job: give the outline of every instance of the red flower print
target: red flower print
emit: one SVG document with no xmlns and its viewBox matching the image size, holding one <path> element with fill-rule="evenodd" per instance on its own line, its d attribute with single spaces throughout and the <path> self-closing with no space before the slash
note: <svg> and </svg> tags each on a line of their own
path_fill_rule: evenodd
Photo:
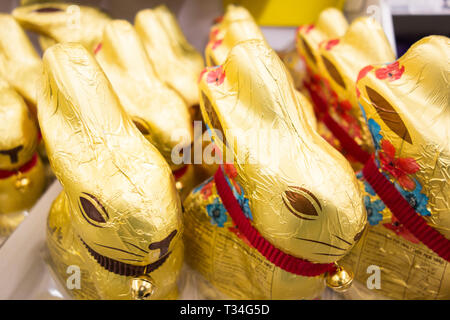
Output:
<svg viewBox="0 0 450 320">
<path fill-rule="evenodd" d="M 212 194 L 212 192 L 213 180 L 212 180 L 205 185 L 204 185 L 200 191 L 204 199 L 208 199 Z"/>
<path fill-rule="evenodd" d="M 214 83 L 217 85 L 218 85 L 222 84 L 225 78 L 225 72 L 222 67 L 223 66 L 219 66 L 209 71 L 207 75 L 207 83 Z"/>
<path fill-rule="evenodd" d="M 404 72 L 405 68 L 406 67 L 402 66 L 401 69 L 398 61 L 395 62 L 388 65 L 384 68 L 380 68 L 375 71 L 375 74 L 378 79 L 382 80 L 387 78 L 389 81 L 393 81 L 401 78 L 401 77 Z"/>
<path fill-rule="evenodd" d="M 217 23 L 221 23 L 223 20 L 223 16 L 219 16 L 217 17 L 212 21 L 216 24 Z"/>
<path fill-rule="evenodd" d="M 213 28 L 212 29 L 209 35 L 209 39 L 210 41 L 214 41 L 216 38 L 219 32 L 219 28 L 215 27 Z"/>
<path fill-rule="evenodd" d="M 392 231 L 397 235 L 402 237 L 407 240 L 413 243 L 418 244 L 420 241 L 398 221 L 395 217 L 396 216 L 392 216 L 392 222 L 390 223 L 383 224 L 383 226 Z"/>
<path fill-rule="evenodd" d="M 306 34 L 310 32 L 315 26 L 312 24 L 308 25 L 302 25 L 298 27 L 298 32 L 303 32 L 303 30 Z"/>
<path fill-rule="evenodd" d="M 102 43 L 100 43 L 95 47 L 94 51 L 94 55 L 98 53 L 101 49 L 102 47 Z"/>
<path fill-rule="evenodd" d="M 330 50 L 339 43 L 340 40 L 338 39 L 334 39 L 327 41 L 327 42 L 325 46 L 325 48 L 328 52 Z"/>
<path fill-rule="evenodd" d="M 357 77 L 357 82 L 366 76 L 368 72 L 370 72 L 373 68 L 373 66 L 369 65 L 365 67 L 360 70 Z"/>
<path fill-rule="evenodd" d="M 233 164 L 230 164 L 226 163 L 223 165 L 225 173 L 232 179 L 234 179 L 237 175 L 237 171 Z"/>
<path fill-rule="evenodd" d="M 200 74 L 198 80 L 198 84 L 200 82 L 203 76 L 207 71 L 207 68 L 206 68 L 202 70 Z"/>
<path fill-rule="evenodd" d="M 219 39 L 221 40 L 215 40 L 212 44 L 212 50 L 214 50 L 219 46 L 220 46 L 223 41 L 223 39 Z"/>
<path fill-rule="evenodd" d="M 381 168 L 389 173 L 399 182 L 400 186 L 407 190 L 414 190 L 415 186 L 415 181 L 408 176 L 411 174 L 413 174 L 419 170 L 420 168 L 415 159 L 411 158 L 395 158 L 395 147 L 387 140 L 383 139 L 381 142 L 381 150 L 379 154 L 379 158 L 381 163 Z"/>
</svg>

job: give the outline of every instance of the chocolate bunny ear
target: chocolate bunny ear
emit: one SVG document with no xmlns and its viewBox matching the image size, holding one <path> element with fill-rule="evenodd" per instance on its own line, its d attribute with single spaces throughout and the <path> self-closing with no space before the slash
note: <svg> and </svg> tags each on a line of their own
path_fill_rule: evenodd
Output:
<svg viewBox="0 0 450 320">
<path fill-rule="evenodd" d="M 171 184 L 171 171 L 159 152 L 141 134 L 121 106 L 109 82 L 93 57 L 79 44 L 70 43 L 55 45 L 47 50 L 44 56 L 44 74 L 41 87 L 38 91 L 38 114 L 41 125 L 42 133 L 53 170 L 64 186 L 90 193 L 97 189 L 113 192 L 112 180 L 121 180 L 123 193 L 135 188 L 139 184 L 153 185 L 154 181 L 160 179 L 162 184 Z M 150 196 L 146 191 L 143 195 Z"/>
<path fill-rule="evenodd" d="M 24 31 L 14 18 L 10 15 L 6 14 L 0 14 L 0 73 L 26 101 L 31 108 L 31 111 L 36 115 L 36 97 L 35 93 L 37 80 L 42 71 L 42 63 L 40 58 Z"/>
<path fill-rule="evenodd" d="M 210 33 L 210 39 L 205 50 L 205 55 L 208 66 L 220 65 L 224 63 L 229 52 L 235 45 L 241 41 L 253 39 L 259 39 L 265 41 L 265 39 L 260 29 L 249 12 L 244 8 L 239 6 L 229 5 L 225 14 L 220 22 L 212 27 Z"/>
<path fill-rule="evenodd" d="M 331 39 L 338 38 L 344 35 L 348 28 L 348 24 L 346 19 L 341 11 L 335 8 L 327 8 L 321 12 L 315 24 L 299 26 L 297 36 L 296 44 L 298 52 L 304 57 L 309 68 L 310 68 L 314 74 L 319 72 L 320 59 L 319 54 L 319 45 L 322 43 Z"/>
<path fill-rule="evenodd" d="M 171 151 L 177 145 L 191 145 L 193 138 L 191 119 L 188 109 L 184 101 L 176 92 L 165 85 L 157 76 L 146 54 L 143 46 L 136 32 L 131 24 L 124 20 L 113 20 L 105 26 L 101 47 L 96 52 L 95 56 L 111 83 L 119 99 L 125 110 L 146 138 L 155 145 L 169 163 L 171 163 Z M 181 132 L 173 139 L 173 132 Z"/>
<path fill-rule="evenodd" d="M 160 6 L 152 10 L 150 9 L 143 10 L 138 12 L 135 18 L 135 28 L 144 45 L 147 54 L 159 78 L 179 93 L 190 107 L 198 104 L 198 94 L 197 79 L 204 65 L 202 57 L 187 41 L 178 25 L 177 21 L 171 12 L 164 6 Z"/>
<path fill-rule="evenodd" d="M 85 46 L 88 50 L 93 50 L 101 37 L 104 25 L 111 19 L 106 14 L 96 8 L 64 3 L 43 3 L 38 4 L 23 6 L 17 8 L 13 10 L 12 14 L 17 21 L 26 29 L 36 32 L 57 42 L 78 42 Z"/>
</svg>

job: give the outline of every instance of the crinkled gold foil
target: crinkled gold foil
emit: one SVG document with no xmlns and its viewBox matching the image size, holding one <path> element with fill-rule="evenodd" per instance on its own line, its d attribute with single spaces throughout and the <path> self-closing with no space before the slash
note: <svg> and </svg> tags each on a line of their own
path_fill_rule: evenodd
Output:
<svg viewBox="0 0 450 320">
<path fill-rule="evenodd" d="M 24 98 L 34 115 L 36 115 L 36 84 L 42 71 L 42 63 L 40 58 L 24 31 L 12 16 L 8 14 L 0 14 L 0 75 Z"/>
<path fill-rule="evenodd" d="M 260 29 L 249 12 L 244 7 L 232 5 L 228 5 L 225 13 L 220 22 L 213 26 L 210 31 L 210 38 L 205 50 L 205 54 L 207 65 L 210 66 L 220 65 L 224 63 L 230 50 L 240 41 L 252 39 L 259 39 L 265 41 L 265 39 Z"/>
<path fill-rule="evenodd" d="M 398 60 L 389 64 L 374 65 L 364 69 L 357 84 L 357 93 L 377 150 L 375 154 L 379 168 L 411 205 L 429 224 L 448 239 L 450 238 L 450 92 L 449 88 L 450 60 L 450 39 L 442 36 L 431 36 L 422 39 L 416 43 Z M 365 285 L 370 274 L 366 271 L 369 265 L 379 266 L 381 270 L 380 289 L 371 290 L 372 294 L 378 294 L 397 299 L 450 299 L 450 267 L 448 263 L 424 245 L 399 223 L 365 181 L 361 177 L 370 226 L 362 240 L 344 260 L 355 270 L 356 278 Z"/>
<path fill-rule="evenodd" d="M 132 119 L 141 132 L 161 153 L 174 170 L 179 167 L 171 162 L 172 150 L 175 146 L 190 146 L 193 141 L 193 134 L 192 121 L 186 104 L 177 92 L 166 86 L 156 75 L 152 65 L 149 61 L 139 37 L 131 24 L 124 20 L 114 20 L 106 25 L 100 47 L 95 55 L 97 60 L 111 83 L 122 105 L 127 113 Z"/>
<path fill-rule="evenodd" d="M 171 12 L 163 4 L 153 9 L 140 10 L 135 17 L 135 26 L 136 30 L 144 44 L 145 49 L 157 75 L 161 79 L 178 92 L 184 99 L 189 107 L 198 106 L 198 92 L 197 83 L 198 77 L 204 66 L 203 59 L 200 54 L 186 39 L 175 18 Z"/>
<path fill-rule="evenodd" d="M 44 73 L 38 93 L 38 115 L 51 166 L 64 189 L 51 208 L 48 219 L 47 242 L 54 267 L 62 283 L 66 283 L 68 266 L 78 266 L 83 276 L 79 289 L 72 289 L 71 294 L 77 298 L 128 299 L 136 296 L 136 290 L 131 290 L 135 282 L 143 278 L 150 279 L 154 292 L 145 296 L 152 299 L 177 298 L 176 280 L 183 261 L 181 206 L 170 167 L 155 147 L 144 138 L 123 109 L 101 68 L 84 47 L 79 44 L 68 43 L 54 45 L 46 51 L 44 57 Z"/>
<path fill-rule="evenodd" d="M 368 17 L 361 17 L 353 21 L 343 36 L 323 43 L 319 47 L 319 59 L 321 59 L 321 67 L 320 74 L 326 78 L 332 89 L 336 93 L 340 103 L 350 103 L 351 109 L 338 111 L 338 117 L 343 118 L 348 132 L 361 147 L 369 152 L 373 152 L 373 145 L 371 137 L 360 108 L 357 99 L 355 87 L 359 71 L 367 65 L 374 64 L 391 62 L 395 60 L 395 55 L 381 26 L 374 18 Z"/>
<path fill-rule="evenodd" d="M 83 6 L 67 3 L 42 3 L 19 7 L 13 10 L 12 15 L 24 28 L 38 33 L 57 42 L 79 42 L 89 50 L 93 50 L 102 36 L 104 25 L 109 22 L 110 18 L 103 12 L 93 7 Z M 43 47 L 48 45 L 49 41 Z"/>
<path fill-rule="evenodd" d="M 261 235 L 278 248 L 286 253 L 317 263 L 329 263 L 337 261 L 349 251 L 362 232 L 366 221 L 366 216 L 359 187 L 352 169 L 347 161 L 311 128 L 302 109 L 291 78 L 278 56 L 261 40 L 242 41 L 233 48 L 223 66 L 207 69 L 200 81 L 201 108 L 203 117 L 210 128 L 218 129 L 225 137 L 227 148 L 217 132 L 213 133 L 214 140 L 225 155 L 231 153 L 236 171 L 228 170 L 227 175 L 244 212 Z M 248 240 L 236 229 L 217 195 L 214 180 L 208 180 L 190 194 L 184 203 L 185 210 L 187 261 L 219 290 L 231 298 L 260 299 L 291 299 L 310 298 L 318 295 L 324 287 L 324 276 L 304 277 L 291 274 L 276 267 L 248 244 Z"/>
<path fill-rule="evenodd" d="M 0 78 L 0 129 L 0 171 L 5 171 L 11 173 L 7 175 L 0 174 L 0 236 L 7 236 L 17 227 L 24 218 L 23 211 L 32 207 L 44 190 L 45 184 L 45 176 L 43 166 L 39 157 L 37 155 L 37 161 L 30 169 L 23 172 L 17 171 L 22 167 L 32 160 L 35 155 L 38 142 L 37 134 L 37 130 L 34 119 L 21 96 L 4 80 Z"/>
</svg>

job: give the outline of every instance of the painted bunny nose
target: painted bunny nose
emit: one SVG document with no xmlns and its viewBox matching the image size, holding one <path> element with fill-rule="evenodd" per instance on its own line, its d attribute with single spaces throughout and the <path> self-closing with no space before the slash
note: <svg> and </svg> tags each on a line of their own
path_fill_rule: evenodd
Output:
<svg viewBox="0 0 450 320">
<path fill-rule="evenodd" d="M 17 147 L 9 150 L 0 150 L 0 154 L 9 156 L 10 158 L 11 163 L 13 164 L 18 162 L 18 153 L 23 149 L 23 145 L 21 145 Z"/>
<path fill-rule="evenodd" d="M 175 236 L 177 234 L 177 230 L 174 230 L 164 239 L 161 241 L 152 243 L 149 245 L 149 249 L 151 250 L 155 250 L 160 249 L 160 253 L 159 258 L 160 258 L 166 255 L 168 251 L 170 244 L 172 240 Z"/>
</svg>

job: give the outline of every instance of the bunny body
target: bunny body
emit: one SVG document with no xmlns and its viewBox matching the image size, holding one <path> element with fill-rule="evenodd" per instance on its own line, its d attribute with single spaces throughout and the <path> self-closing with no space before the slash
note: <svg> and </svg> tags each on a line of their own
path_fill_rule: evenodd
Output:
<svg viewBox="0 0 450 320">
<path fill-rule="evenodd" d="M 37 131 L 34 120 L 23 99 L 6 81 L 0 78 L 0 121 L 2 124 L 0 131 L 0 235 L 5 236 L 9 235 L 20 223 L 24 219 L 23 210 L 30 209 L 42 193 L 45 186 L 45 176 L 42 162 L 37 153 L 38 138 Z"/>
<path fill-rule="evenodd" d="M 82 276 L 81 289 L 72 291 L 73 297 L 89 299 L 129 299 L 135 297 L 134 283 L 147 283 L 151 289 L 142 298 L 162 299 L 177 297 L 176 279 L 182 263 L 182 244 L 179 240 L 182 233 L 181 206 L 170 168 L 156 148 L 145 139 L 124 111 L 105 76 L 92 56 L 79 44 L 57 44 L 45 52 L 44 59 L 44 75 L 38 98 L 39 118 L 51 165 L 64 189 L 51 208 L 48 220 L 47 243 L 56 273 L 64 283 L 67 278 L 67 266 L 75 265 L 80 268 Z"/>
<path fill-rule="evenodd" d="M 219 146 L 225 160 L 231 154 L 237 172 L 227 176 L 244 213 L 261 235 L 276 247 L 292 255 L 317 263 L 330 263 L 338 260 L 350 249 L 363 229 L 365 218 L 358 186 L 348 162 L 313 130 L 296 104 L 300 103 L 291 79 L 282 63 L 273 51 L 262 40 L 248 40 L 240 43 L 233 48 L 223 66 L 207 69 L 200 82 L 202 114 L 213 135 L 213 140 Z M 323 287 L 324 275 L 313 277 L 305 277 L 293 274 L 276 267 L 249 245 L 236 229 L 216 193 L 213 180 L 194 190 L 183 203 L 185 208 L 187 261 L 211 283 L 228 297 L 244 299 L 293 299 L 310 298 L 318 295 Z M 335 175 L 328 172 L 331 167 L 340 168 Z M 220 133 L 226 140 L 219 138 Z"/>
<path fill-rule="evenodd" d="M 418 41 L 398 60 L 389 64 L 368 66 L 360 71 L 357 84 L 357 94 L 375 145 L 375 162 L 380 171 L 408 202 L 415 212 L 425 220 L 427 224 L 439 232 L 448 240 L 450 236 L 450 213 L 449 209 L 450 193 L 449 167 L 450 163 L 450 135 L 449 76 L 450 42 L 448 38 L 440 36 L 430 36 Z M 415 237 L 412 231 L 402 225 L 370 185 L 364 175 L 358 174 L 365 194 L 364 200 L 370 226 L 365 233 L 360 242 L 343 261 L 355 271 L 357 281 L 365 284 L 371 274 L 366 271 L 370 264 L 380 267 L 381 287 L 368 293 L 372 296 L 377 294 L 396 299 L 450 299 L 450 281 L 449 262 L 439 256 Z M 349 296 L 358 296 L 358 292 L 350 291 Z M 448 242 L 443 248 L 450 249 Z"/>
</svg>

